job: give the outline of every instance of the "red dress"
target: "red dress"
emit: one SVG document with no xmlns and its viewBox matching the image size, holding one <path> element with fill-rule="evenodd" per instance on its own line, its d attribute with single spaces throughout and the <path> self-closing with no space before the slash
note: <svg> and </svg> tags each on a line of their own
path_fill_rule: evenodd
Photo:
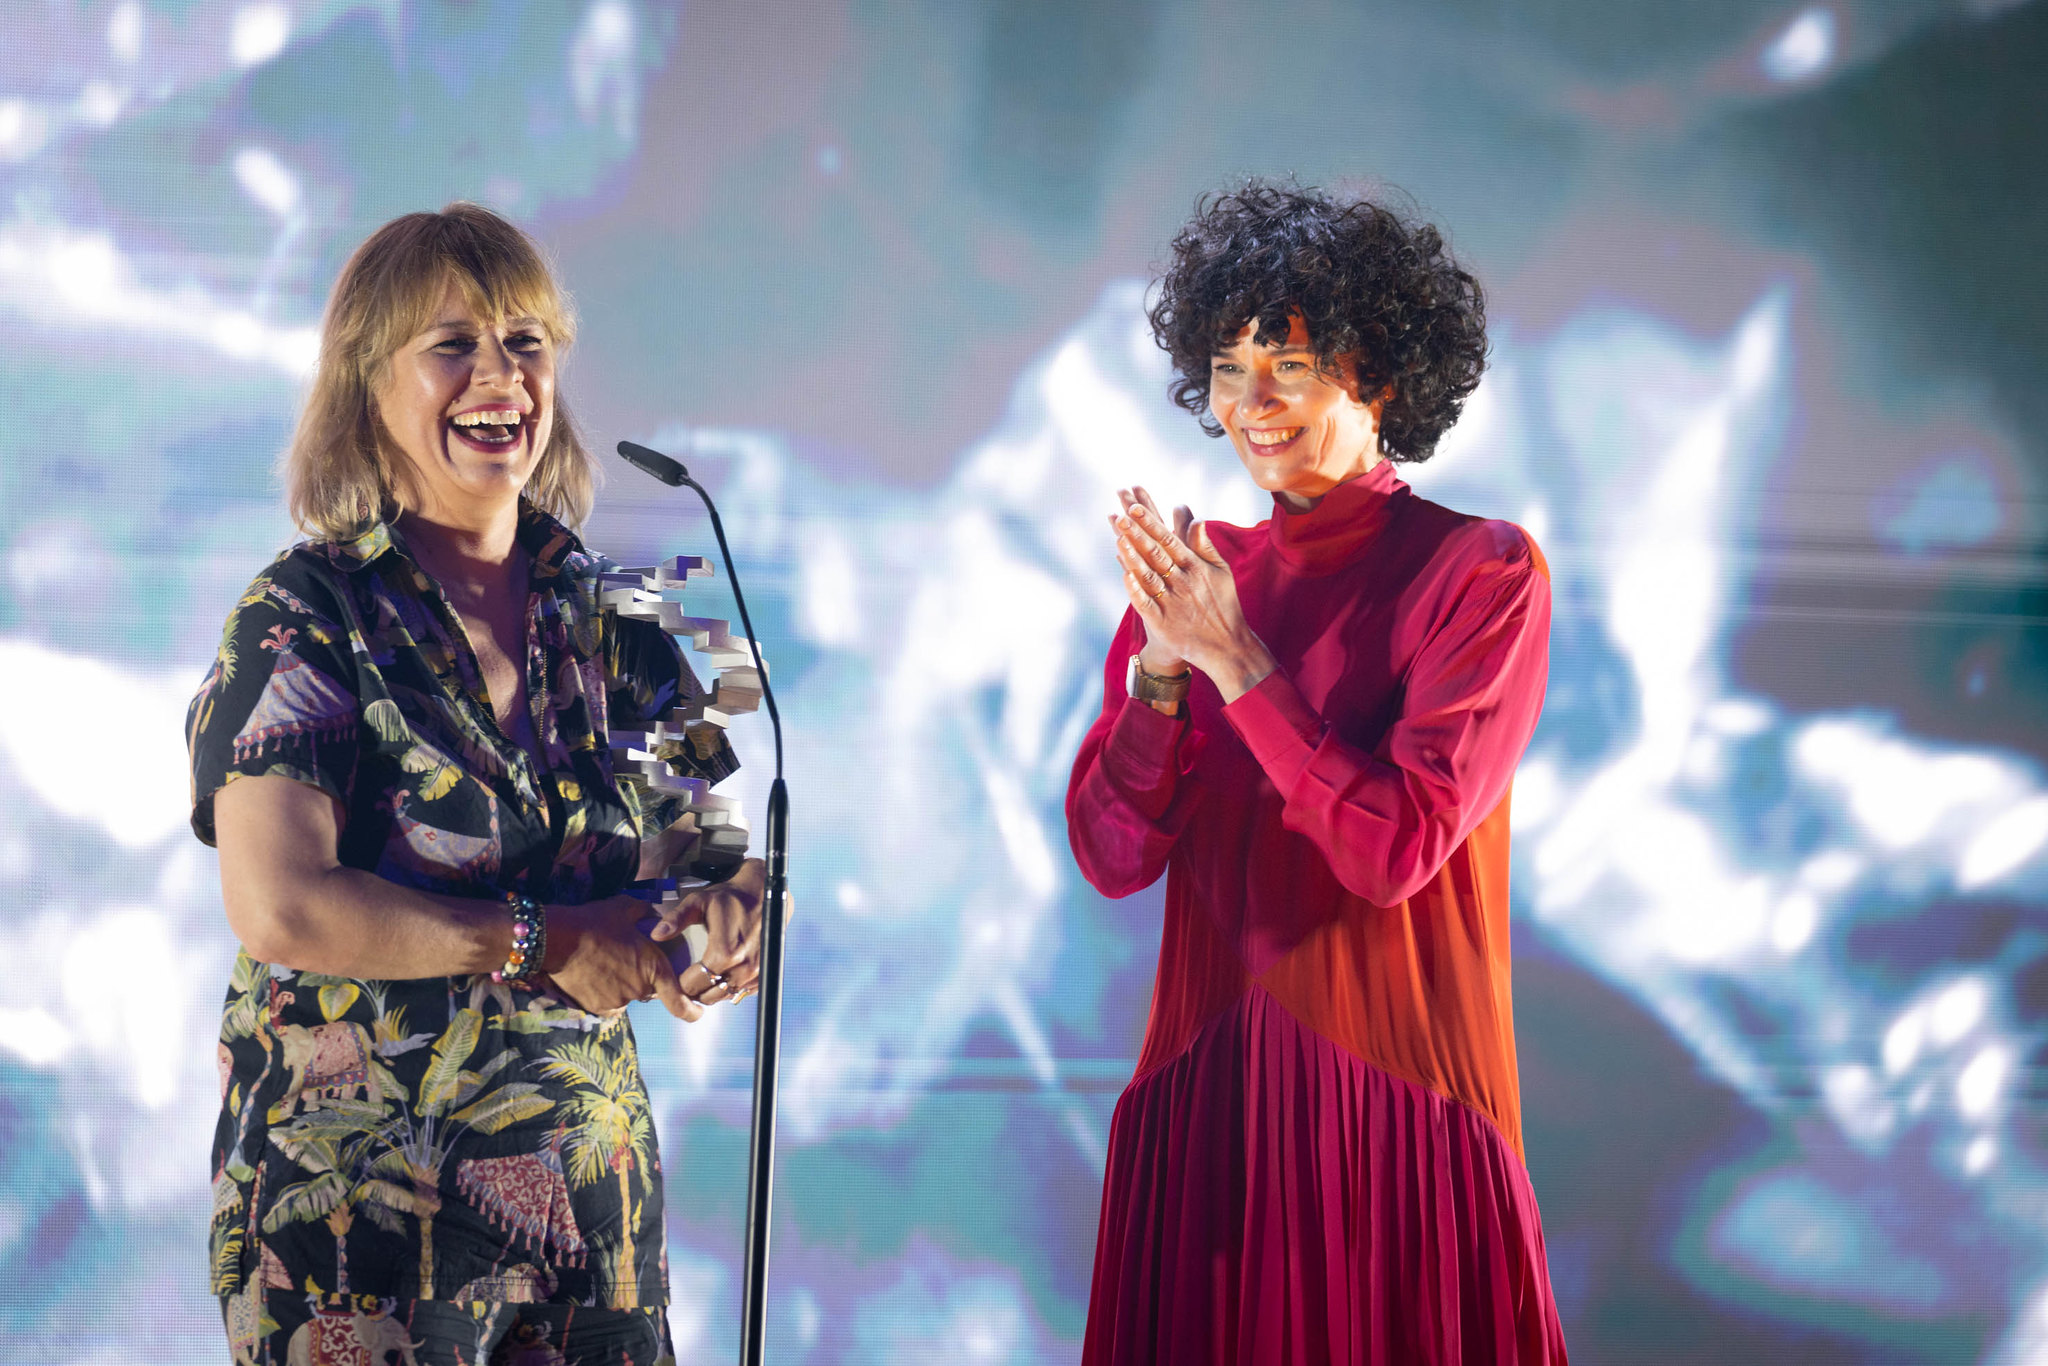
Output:
<svg viewBox="0 0 2048 1366">
<path fill-rule="evenodd" d="M 1142 1056 L 1113 1119 L 1083 1366 L 1293 1366 L 1297 1363 L 1561 1363 L 1566 1359 L 1521 1145 L 1509 972 L 1508 795 L 1512 774 L 1536 724 L 1546 683 L 1550 588 L 1542 555 L 1517 526 L 1460 515 L 1418 497 L 1382 462 L 1298 515 L 1283 509 L 1253 529 L 1210 523 L 1250 623 L 1280 667 L 1229 707 L 1201 674 L 1181 718 L 1127 700 L 1122 680 L 1143 628 L 1127 613 L 1108 657 L 1103 711 L 1078 753 L 1068 795 L 1069 836 L 1081 871 L 1104 895 L 1124 896 L 1168 875 L 1161 958 Z"/>
</svg>

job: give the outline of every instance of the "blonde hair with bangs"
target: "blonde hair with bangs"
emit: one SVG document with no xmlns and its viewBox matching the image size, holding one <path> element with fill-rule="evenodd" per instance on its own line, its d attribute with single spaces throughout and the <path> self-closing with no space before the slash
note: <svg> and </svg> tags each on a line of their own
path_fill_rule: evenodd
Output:
<svg viewBox="0 0 2048 1366">
<path fill-rule="evenodd" d="M 450 279 L 479 314 L 498 323 L 509 317 L 533 317 L 544 327 L 559 356 L 573 343 L 574 314 L 532 238 L 505 218 L 475 203 L 455 202 L 438 213 L 410 213 L 384 224 L 355 250 L 340 274 L 325 311 L 316 374 L 282 466 L 288 509 L 298 528 L 316 539 L 346 540 L 416 504 L 417 492 L 409 460 L 393 447 L 376 412 L 374 392 L 385 368 L 402 345 L 427 327 Z M 596 465 L 577 432 L 557 387 L 551 433 L 522 497 L 573 528 L 587 518 L 594 499 Z"/>
</svg>

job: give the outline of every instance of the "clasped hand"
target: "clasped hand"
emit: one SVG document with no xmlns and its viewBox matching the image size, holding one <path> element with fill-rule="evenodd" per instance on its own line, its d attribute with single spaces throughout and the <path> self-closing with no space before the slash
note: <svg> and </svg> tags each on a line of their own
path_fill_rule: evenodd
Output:
<svg viewBox="0 0 2048 1366">
<path fill-rule="evenodd" d="M 1227 705 L 1274 671 L 1275 661 L 1244 618 L 1231 568 L 1187 507 L 1176 507 L 1170 526 L 1142 486 L 1117 492 L 1123 511 L 1110 517 L 1127 593 L 1147 633 L 1140 664 L 1149 673 L 1167 675 L 1198 668 L 1215 684 Z"/>
<path fill-rule="evenodd" d="M 559 906 L 550 910 L 550 979 L 580 1008 L 599 1013 L 614 1012 L 633 1002 L 658 998 L 671 1014 L 687 1022 L 699 1019 L 707 1006 L 750 993 L 758 983 L 766 866 L 761 859 L 748 859 L 729 880 L 685 892 L 675 905 L 658 909 L 640 898 L 624 894 L 579 906 Z M 703 926 L 706 940 L 697 960 L 678 972 L 671 957 L 690 926 Z"/>
</svg>

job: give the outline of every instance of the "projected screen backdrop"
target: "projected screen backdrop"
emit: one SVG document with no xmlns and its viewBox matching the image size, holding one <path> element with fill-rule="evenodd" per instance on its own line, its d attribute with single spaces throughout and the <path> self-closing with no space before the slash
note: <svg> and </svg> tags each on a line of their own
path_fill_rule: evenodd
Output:
<svg viewBox="0 0 2048 1366">
<path fill-rule="evenodd" d="M 1528 1146 L 1567 1332 L 1579 1361 L 2028 1362 L 2048 1355 L 2048 1213 L 2041 1068 L 2048 986 L 2042 462 L 2048 277 L 2040 268 L 2048 6 L 1973 0 L 1190 3 L 1132 0 L 123 4 L 12 6 L 0 50 L 0 960 L 0 1360 L 210 1363 L 225 1353 L 203 1265 L 217 1014 L 231 955 L 213 857 L 188 834 L 182 717 L 236 593 L 290 536 L 271 472 L 313 357 L 319 307 L 345 253 L 386 217 L 468 196 L 508 211 L 549 245 L 585 321 L 564 392 L 595 447 L 629 436 L 675 451 L 719 493 L 790 725 L 795 885 L 772 1357 L 784 1363 L 1063 1362 L 1078 1356 L 1108 1119 L 1138 1047 L 1158 943 L 1159 889 L 1111 904 L 1081 883 L 1068 856 L 1059 801 L 1122 599 L 1102 515 L 1123 483 L 1237 523 L 1265 515 L 1231 454 L 1170 405 L 1142 316 L 1144 281 L 1198 192 L 1250 171 L 1395 184 L 1444 225 L 1493 291 L 1494 366 L 1439 458 L 1410 477 L 1427 496 L 1525 524 L 1550 553 L 1558 600 L 1549 709 L 1516 784 L 1516 986 Z M 638 1025 L 667 1161 L 674 1328 L 686 1362 L 735 1352 L 751 1023 L 736 1009 L 684 1028 L 646 1007 Z M 624 563 L 713 548 L 700 512 L 618 465 L 587 536 Z M 725 785 L 761 819 L 767 732 L 748 717 L 735 736 L 749 767 Z M 692 588 L 699 613 L 732 616 L 724 577 Z"/>
</svg>

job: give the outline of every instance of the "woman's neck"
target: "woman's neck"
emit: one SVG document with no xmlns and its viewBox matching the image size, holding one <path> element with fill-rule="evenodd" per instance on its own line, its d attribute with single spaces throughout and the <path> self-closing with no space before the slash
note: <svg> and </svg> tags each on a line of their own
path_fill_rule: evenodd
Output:
<svg viewBox="0 0 2048 1366">
<path fill-rule="evenodd" d="M 1290 513 L 1299 514 L 1313 510 L 1332 489 L 1367 474 L 1385 458 L 1375 449 L 1363 453 L 1355 464 L 1339 478 L 1310 494 L 1290 489 L 1275 490 L 1274 496 Z"/>
<path fill-rule="evenodd" d="M 447 590 L 491 591 L 520 574 L 517 538 L 518 512 L 516 501 L 509 506 L 470 516 L 452 516 L 440 508 L 403 512 L 397 520 L 416 559 Z"/>
</svg>

